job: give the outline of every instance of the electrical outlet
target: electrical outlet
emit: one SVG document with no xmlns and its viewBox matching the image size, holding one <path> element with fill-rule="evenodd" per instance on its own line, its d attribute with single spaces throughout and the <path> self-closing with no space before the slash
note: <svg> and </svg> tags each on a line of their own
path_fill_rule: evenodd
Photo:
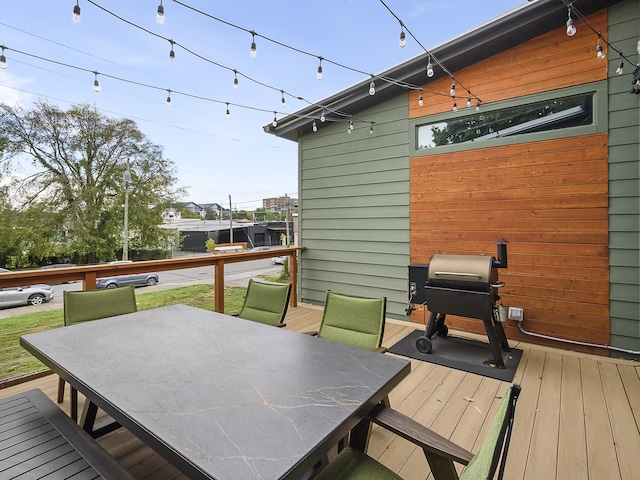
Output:
<svg viewBox="0 0 640 480">
<path fill-rule="evenodd" d="M 411 296 L 415 296 L 417 292 L 417 286 L 415 282 L 411 282 L 410 285 L 410 294 Z"/>
<path fill-rule="evenodd" d="M 523 319 L 523 310 L 522 308 L 514 307 L 509 307 L 508 310 L 508 319 L 518 321 L 522 321 Z"/>
</svg>

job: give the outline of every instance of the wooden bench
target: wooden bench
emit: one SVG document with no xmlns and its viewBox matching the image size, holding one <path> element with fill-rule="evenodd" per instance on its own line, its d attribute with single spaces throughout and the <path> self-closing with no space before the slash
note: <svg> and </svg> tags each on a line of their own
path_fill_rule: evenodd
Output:
<svg viewBox="0 0 640 480">
<path fill-rule="evenodd" d="M 17 478 L 24 480 L 45 477 L 49 479 L 110 479 L 119 480 L 134 479 L 129 473 L 41 391 L 35 389 L 0 400 L 0 479 L 5 480 Z"/>
</svg>

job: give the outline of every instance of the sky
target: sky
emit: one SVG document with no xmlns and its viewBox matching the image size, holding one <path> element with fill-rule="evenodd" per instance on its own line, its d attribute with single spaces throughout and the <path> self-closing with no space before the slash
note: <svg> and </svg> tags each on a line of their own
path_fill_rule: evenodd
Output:
<svg viewBox="0 0 640 480">
<path fill-rule="evenodd" d="M 262 206 L 262 198 L 283 196 L 298 197 L 297 143 L 264 133 L 263 126 L 340 91 L 424 52 L 420 45 L 429 50 L 527 2 L 523 0 L 268 0 L 163 0 L 164 24 L 155 21 L 159 0 L 2 0 L 0 7 L 0 44 L 6 47 L 7 68 L 0 71 L 0 102 L 29 109 L 37 99 L 48 102 L 65 110 L 74 104 L 89 104 L 111 118 L 131 118 L 152 142 L 163 147 L 165 157 L 175 163 L 179 186 L 187 188 L 188 196 L 181 200 L 199 203 L 218 203 L 239 210 L 252 210 Z M 400 22 L 405 26 L 407 46 L 399 48 Z M 256 56 L 250 56 L 251 31 L 256 32 Z M 316 79 L 320 56 L 332 62 L 324 61 L 322 80 Z M 74 23 L 71 19 L 76 2 L 80 8 L 80 22 Z M 13 174 L 26 175 L 30 167 L 25 160 L 23 169 Z M 93 91 L 96 71 L 101 91 Z M 166 97 L 171 96 L 171 108 L 166 107 Z M 169 58 L 173 40 L 174 59 Z M 237 74 L 238 89 L 233 86 Z"/>
</svg>

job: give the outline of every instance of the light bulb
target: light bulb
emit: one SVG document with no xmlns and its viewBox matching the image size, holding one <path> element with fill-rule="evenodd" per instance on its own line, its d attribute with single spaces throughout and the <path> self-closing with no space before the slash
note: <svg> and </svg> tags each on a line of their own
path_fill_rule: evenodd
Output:
<svg viewBox="0 0 640 480">
<path fill-rule="evenodd" d="M 426 68 L 426 75 L 430 78 L 434 76 L 434 70 L 431 61 L 430 57 Z"/>
<path fill-rule="evenodd" d="M 282 108 L 286 108 L 286 100 L 284 96 L 284 93 L 285 92 L 281 91 L 282 94 L 281 101 Z"/>
<path fill-rule="evenodd" d="M 466 106 L 469 107 L 471 106 L 471 99 L 470 95 L 468 95 L 467 102 L 466 101 Z"/>
<path fill-rule="evenodd" d="M 374 96 L 376 92 L 375 89 L 375 85 L 374 81 L 371 81 L 369 87 L 369 95 Z"/>
<path fill-rule="evenodd" d="M 95 73 L 94 86 L 94 91 L 97 93 L 101 91 L 101 87 L 97 77 L 97 73 Z"/>
<path fill-rule="evenodd" d="M 234 78 L 233 87 L 234 89 L 238 89 L 239 88 L 239 84 L 237 76 L 237 71 L 234 70 Z"/>
<path fill-rule="evenodd" d="M 163 25 L 165 22 L 164 12 L 164 8 L 161 0 L 159 6 L 158 4 L 156 20 L 158 24 Z"/>
<path fill-rule="evenodd" d="M 277 115 L 275 111 L 274 113 L 274 118 L 272 124 L 272 125 L 274 128 L 278 126 L 278 124 L 276 116 Z"/>
<path fill-rule="evenodd" d="M 423 100 L 423 96 L 421 93 L 419 96 L 418 103 L 419 107 L 422 107 L 424 104 Z"/>
<path fill-rule="evenodd" d="M 373 124 L 371 124 L 370 127 L 369 133 L 372 135 L 374 133 L 373 128 Z"/>
<path fill-rule="evenodd" d="M 175 53 L 173 49 L 173 45 L 169 53 L 169 56 L 171 60 L 174 60 L 175 56 Z"/>
<path fill-rule="evenodd" d="M 347 132 L 350 136 L 352 132 L 352 131 L 349 127 L 347 130 Z"/>
<path fill-rule="evenodd" d="M 458 111 L 456 110 L 458 110 L 456 101 L 454 99 L 453 107 L 453 111 L 456 112 Z"/>
<path fill-rule="evenodd" d="M 354 129 L 354 125 L 352 120 L 350 120 L 349 123 L 349 127 L 348 127 L 350 131 L 353 131 Z"/>
<path fill-rule="evenodd" d="M 322 69 L 323 70 L 321 65 L 318 66 L 317 75 L 317 79 L 320 80 L 322 79 L 323 73 Z"/>
<path fill-rule="evenodd" d="M 0 62 L 0 68 L 2 69 L 6 69 L 7 65 L 6 58 L 4 54 L 5 47 L 3 46 L 1 47 Z"/>
<path fill-rule="evenodd" d="M 166 107 L 169 108 L 171 107 L 171 98 L 170 93 L 171 95 L 171 90 L 168 90 L 168 96 L 166 100 Z"/>
<path fill-rule="evenodd" d="M 601 60 L 605 59 L 606 55 L 604 52 L 602 45 L 600 44 L 600 40 L 598 40 L 598 43 L 596 48 L 596 52 L 597 58 Z"/>
<path fill-rule="evenodd" d="M 406 36 L 404 30 L 402 30 L 400 35 L 400 39 L 399 44 L 401 48 L 404 48 L 406 45 Z"/>
<path fill-rule="evenodd" d="M 624 66 L 624 61 L 622 57 L 623 56 L 621 56 L 619 64 L 616 70 L 617 75 L 622 75 Z"/>
<path fill-rule="evenodd" d="M 455 95 L 455 84 L 453 81 L 450 89 L 450 96 L 454 97 Z"/>
<path fill-rule="evenodd" d="M 79 6 L 79 0 L 78 0 L 76 6 L 74 6 L 73 11 L 72 19 L 74 23 L 78 23 L 80 20 L 80 14 L 81 10 Z"/>
<path fill-rule="evenodd" d="M 322 113 L 320 119 L 321 122 L 324 123 L 326 121 L 325 112 L 323 108 Z"/>
<path fill-rule="evenodd" d="M 570 16 L 566 24 L 567 28 L 566 29 L 566 34 L 569 36 L 573 36 L 576 34 L 577 30 L 574 24 L 574 21 Z"/>
<path fill-rule="evenodd" d="M 480 103 L 478 102 L 475 109 L 477 113 L 478 112 L 480 111 Z"/>
<path fill-rule="evenodd" d="M 230 116 L 229 103 L 226 103 L 226 117 L 229 118 L 230 118 Z"/>
<path fill-rule="evenodd" d="M 317 125 L 315 121 L 313 121 L 312 128 L 313 132 L 317 132 L 318 128 L 317 129 Z"/>
<path fill-rule="evenodd" d="M 256 57 L 257 51 L 255 40 L 255 32 L 251 32 L 252 34 L 252 41 L 250 49 L 250 55 L 253 59 L 254 58 Z"/>
</svg>

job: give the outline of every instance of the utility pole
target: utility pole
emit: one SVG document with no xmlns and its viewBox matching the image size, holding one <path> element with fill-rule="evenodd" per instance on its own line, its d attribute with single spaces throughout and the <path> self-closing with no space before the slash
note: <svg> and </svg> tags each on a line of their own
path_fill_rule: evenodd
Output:
<svg viewBox="0 0 640 480">
<path fill-rule="evenodd" d="M 129 168 L 129 160 L 127 163 L 127 170 L 123 173 L 124 187 L 125 187 L 124 192 L 125 196 L 124 203 L 124 215 L 123 238 L 123 247 L 122 260 L 128 260 L 128 208 L 129 186 L 131 182 L 131 176 Z"/>
<path fill-rule="evenodd" d="M 232 212 L 232 208 L 231 195 L 229 195 L 229 201 L 230 229 L 230 244 L 233 244 L 233 227 Z"/>
<path fill-rule="evenodd" d="M 289 201 L 288 196 L 285 192 L 285 217 L 286 239 L 286 246 L 287 248 L 290 244 L 289 231 Z"/>
</svg>

